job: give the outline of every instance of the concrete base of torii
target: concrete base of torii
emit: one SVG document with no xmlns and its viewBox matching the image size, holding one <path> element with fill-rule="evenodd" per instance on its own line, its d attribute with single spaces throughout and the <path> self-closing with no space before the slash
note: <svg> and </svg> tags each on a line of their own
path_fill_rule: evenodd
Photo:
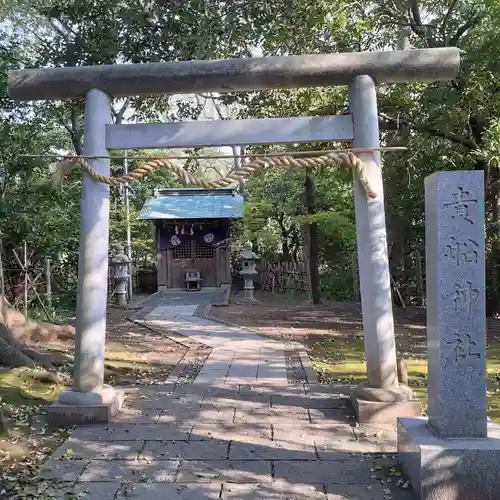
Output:
<svg viewBox="0 0 500 500">
<path fill-rule="evenodd" d="M 398 417 L 410 417 L 421 416 L 421 404 L 419 400 L 414 399 L 413 392 L 408 386 L 401 384 L 391 389 L 372 388 L 367 383 L 363 383 L 354 389 L 351 395 L 351 400 L 355 413 L 358 422 L 366 424 L 390 424 L 396 427 Z"/>
<path fill-rule="evenodd" d="M 69 389 L 60 394 L 58 401 L 49 406 L 48 413 L 49 427 L 62 427 L 80 425 L 105 424 L 109 422 L 112 416 L 116 414 L 122 407 L 124 399 L 124 392 L 115 390 L 114 388 L 108 385 L 104 385 L 100 390 L 89 392 L 77 392 Z"/>
</svg>

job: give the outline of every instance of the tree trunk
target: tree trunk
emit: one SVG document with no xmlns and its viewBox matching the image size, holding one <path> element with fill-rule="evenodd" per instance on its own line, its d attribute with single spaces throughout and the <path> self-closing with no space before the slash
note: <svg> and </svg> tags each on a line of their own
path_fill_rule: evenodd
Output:
<svg viewBox="0 0 500 500">
<path fill-rule="evenodd" d="M 309 235 L 309 272 L 312 298 L 313 304 L 321 304 L 321 294 L 318 264 L 318 255 L 319 251 L 318 244 L 318 223 L 313 221 L 308 223 L 307 228 Z M 314 182 L 313 173 L 310 169 L 306 169 L 304 187 L 306 211 L 309 217 L 315 214 L 315 203 Z"/>
<path fill-rule="evenodd" d="M 492 230 L 487 232 L 487 248 L 490 248 L 486 255 L 486 263 L 485 267 L 487 282 L 486 281 L 487 289 L 486 313 L 489 318 L 500 314 L 500 292 L 499 288 L 500 282 L 500 193 L 500 178 L 497 169 L 490 168 L 490 163 L 480 157 L 475 164 L 475 170 L 483 170 L 485 177 L 485 205 L 486 221 L 491 223 Z M 484 136 L 489 124 L 487 120 L 479 116 L 471 115 L 469 119 L 469 126 L 472 136 L 478 147 L 482 147 L 484 140 Z"/>
<path fill-rule="evenodd" d="M 490 211 L 491 217 L 486 216 L 486 219 L 491 221 L 492 230 L 488 236 L 491 242 L 490 250 L 487 254 L 486 263 L 487 289 L 486 313 L 489 318 L 500 314 L 500 292 L 499 288 L 500 284 L 500 237 L 499 233 L 500 227 L 500 177 L 495 170 L 488 179 L 489 187 L 487 190 L 486 207 L 487 215 Z"/>
<path fill-rule="evenodd" d="M 282 261 L 286 262 L 290 261 L 290 256 L 289 237 L 289 232 L 285 226 L 284 221 L 284 213 L 280 213 L 278 219 L 277 219 L 281 234 L 282 244 Z"/>
</svg>

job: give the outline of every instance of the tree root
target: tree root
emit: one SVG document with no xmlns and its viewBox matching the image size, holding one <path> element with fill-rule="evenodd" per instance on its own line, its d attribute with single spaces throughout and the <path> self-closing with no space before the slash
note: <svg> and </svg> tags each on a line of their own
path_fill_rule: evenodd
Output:
<svg viewBox="0 0 500 500">
<path fill-rule="evenodd" d="M 5 326 L 0 324 L 0 365 L 12 367 L 20 367 L 24 366 L 31 367 L 36 367 L 36 362 L 27 355 L 23 353 L 21 345 L 13 339 L 9 331 Z"/>
<path fill-rule="evenodd" d="M 10 329 L 12 337 L 21 342 L 48 342 L 58 340 L 70 340 L 75 338 L 75 328 L 69 325 L 58 325 L 34 321 L 27 318 L 20 312 L 13 308 L 4 300 L 3 314 L 0 310 L 0 322 Z"/>
<path fill-rule="evenodd" d="M 58 362 L 51 354 L 40 352 L 26 343 L 39 342 L 47 343 L 54 341 L 75 339 L 75 329 L 69 325 L 54 325 L 46 323 L 41 323 L 28 319 L 21 313 L 13 308 L 4 300 L 3 305 L 3 311 L 0 311 L 0 365 L 11 367 L 26 367 L 33 368 L 37 366 L 41 366 L 49 370 L 68 362 L 70 357 Z"/>
<path fill-rule="evenodd" d="M 59 385 L 63 385 L 67 384 L 71 381 L 71 377 L 67 374 L 59 372 L 50 372 L 45 370 L 43 371 L 30 371 L 29 376 L 33 379 L 38 381 L 42 383 L 50 383 Z"/>
</svg>

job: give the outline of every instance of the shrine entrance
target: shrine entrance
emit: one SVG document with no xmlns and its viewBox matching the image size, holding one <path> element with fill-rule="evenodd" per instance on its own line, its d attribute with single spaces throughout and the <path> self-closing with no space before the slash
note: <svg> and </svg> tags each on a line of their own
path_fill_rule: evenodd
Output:
<svg viewBox="0 0 500 500">
<path fill-rule="evenodd" d="M 282 143 L 287 144 L 320 142 L 351 141 L 353 151 L 344 162 L 354 170 L 354 191 L 358 255 L 367 373 L 367 383 L 360 387 L 359 397 L 380 403 L 405 400 L 407 394 L 398 385 L 381 167 L 376 84 L 445 80 L 455 79 L 461 58 L 456 47 L 417 50 L 409 49 L 379 52 L 248 58 L 218 61 L 196 61 L 87 67 L 30 69 L 9 72 L 9 93 L 12 98 L 23 100 L 60 100 L 86 97 L 84 136 L 84 155 L 77 162 L 87 165 L 81 205 L 81 229 L 77 312 L 76 363 L 73 389 L 61 394 L 60 402 L 82 407 L 98 400 L 103 404 L 113 405 L 117 398 L 112 388 L 103 385 L 106 317 L 109 217 L 109 186 L 120 182 L 110 177 L 110 150 L 212 147 Z M 323 116 L 148 124 L 112 124 L 110 96 L 117 97 L 159 94 L 239 91 L 323 86 L 348 85 L 349 113 L 332 116 Z M 123 177 L 121 182 L 139 178 L 159 164 L 152 159 L 142 170 Z M 288 159 L 282 163 L 308 166 L 308 159 Z M 280 164 L 271 158 L 252 163 L 264 167 Z M 225 187 L 239 178 L 227 176 Z M 193 247 L 185 247 L 186 255 L 193 256 Z M 325 163 L 331 163 L 331 158 L 325 158 Z M 340 155 L 333 153 L 337 162 Z"/>
<path fill-rule="evenodd" d="M 146 201 L 139 218 L 151 221 L 155 224 L 155 236 L 157 252 L 158 291 L 189 290 L 199 290 L 207 288 L 222 288 L 229 291 L 231 284 L 230 255 L 231 231 L 232 223 L 243 216 L 243 197 L 237 193 L 235 188 L 171 188 L 156 190 L 154 197 Z"/>
</svg>

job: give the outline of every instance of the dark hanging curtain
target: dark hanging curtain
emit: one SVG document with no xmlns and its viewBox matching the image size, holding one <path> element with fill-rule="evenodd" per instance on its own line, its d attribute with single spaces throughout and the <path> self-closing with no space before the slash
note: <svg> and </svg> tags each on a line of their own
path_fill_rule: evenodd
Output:
<svg viewBox="0 0 500 500">
<path fill-rule="evenodd" d="M 187 222 L 180 222 L 176 224 L 171 224 L 159 223 L 157 227 L 157 246 L 160 251 L 177 247 L 187 240 L 195 239 L 200 244 L 211 247 L 225 246 L 229 243 L 230 233 L 230 226 L 228 223 L 208 224 Z"/>
</svg>

